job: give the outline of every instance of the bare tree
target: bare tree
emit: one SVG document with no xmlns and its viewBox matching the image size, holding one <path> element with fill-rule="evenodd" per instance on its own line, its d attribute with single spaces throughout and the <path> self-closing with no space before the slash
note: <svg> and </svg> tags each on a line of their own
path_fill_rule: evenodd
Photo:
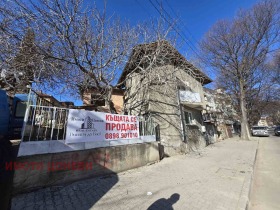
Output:
<svg viewBox="0 0 280 210">
<path fill-rule="evenodd" d="M 28 92 L 28 88 L 26 86 L 31 84 L 34 79 L 34 75 L 38 65 L 40 61 L 37 61 L 38 57 L 37 58 L 36 48 L 34 43 L 35 39 L 35 35 L 31 29 L 28 29 L 25 36 L 24 36 L 22 41 L 18 47 L 18 51 L 12 59 L 5 60 L 5 64 L 7 69 L 2 69 L 2 75 L 0 79 L 1 83 L 1 88 L 6 89 L 9 93 L 13 93 Z"/>
<path fill-rule="evenodd" d="M 273 58 L 272 64 L 271 65 L 272 71 L 274 74 L 273 73 L 275 83 L 278 85 L 278 89 L 280 85 L 280 52 L 276 52 Z"/>
<path fill-rule="evenodd" d="M 37 34 L 40 35 L 40 33 L 32 28 L 33 25 L 28 23 L 26 18 L 20 12 L 14 8 L 14 4 L 10 5 L 10 4 L 15 2 L 7 1 L 0 1 L 0 53 L 1 54 L 0 61 L 0 82 L 1 88 L 6 89 L 11 96 L 16 92 L 27 92 L 28 88 L 25 86 L 35 83 L 39 83 L 43 81 L 50 81 L 54 76 L 55 69 L 61 66 L 60 62 L 44 55 L 38 45 L 38 38 Z"/>
<path fill-rule="evenodd" d="M 67 93 L 76 94 L 93 87 L 100 93 L 100 97 L 106 100 L 112 110 L 111 94 L 113 86 L 121 86 L 124 81 L 117 85 L 117 80 L 134 46 L 140 43 L 147 43 L 166 39 L 172 34 L 174 23 L 168 22 L 162 20 L 143 23 L 133 27 L 126 23 L 121 22 L 118 18 L 106 16 L 106 8 L 102 10 L 97 9 L 94 5 L 90 6 L 85 5 L 82 0 L 55 0 L 51 1 L 47 0 L 40 0 L 36 1 L 30 0 L 13 0 L 0 4 L 0 13 L 2 16 L 3 27 L 0 28 L 3 34 L 13 40 L 22 41 L 24 34 L 26 28 L 31 28 L 36 36 L 35 44 L 37 56 L 41 58 L 40 76 L 38 75 L 41 87 L 47 85 L 47 88 L 58 89 L 62 89 Z M 9 59 L 4 59 L 5 63 L 16 55 L 10 55 Z M 46 79 L 41 79 L 46 74 Z"/>
<path fill-rule="evenodd" d="M 3 24 L 2 31 L 6 36 L 21 40 L 23 37 L 23 28 L 30 27 L 36 35 L 36 47 L 38 56 L 42 56 L 44 65 L 51 66 L 52 78 L 42 84 L 47 84 L 52 87 L 60 86 L 67 92 L 73 92 L 77 93 L 77 87 L 84 89 L 89 86 L 93 86 L 100 90 L 105 90 L 104 95 L 109 95 L 112 85 L 115 81 L 120 69 L 137 37 L 137 35 L 131 27 L 127 24 L 122 24 L 119 19 L 111 17 L 107 17 L 105 11 L 101 11 L 94 7 L 85 6 L 81 0 L 66 0 L 62 1 L 58 0 L 51 1 L 47 0 L 31 1 L 16 0 L 12 1 L 5 1 L 0 8 Z M 110 97 L 106 97 L 107 101 L 110 101 Z"/>
<path fill-rule="evenodd" d="M 269 53 L 275 49 L 276 44 L 279 40 L 279 6 L 278 1 L 266 1 L 256 4 L 251 10 L 241 10 L 238 14 L 232 21 L 220 21 L 214 25 L 201 42 L 201 48 L 203 53 L 204 61 L 217 70 L 217 76 L 230 93 L 234 95 L 239 105 L 239 110 L 241 114 L 241 139 L 249 139 L 250 134 L 248 126 L 248 108 L 250 109 L 247 98 L 252 99 L 255 93 L 259 93 L 258 89 L 260 90 L 264 89 L 263 82 L 269 74 L 264 67 L 265 62 Z"/>
</svg>

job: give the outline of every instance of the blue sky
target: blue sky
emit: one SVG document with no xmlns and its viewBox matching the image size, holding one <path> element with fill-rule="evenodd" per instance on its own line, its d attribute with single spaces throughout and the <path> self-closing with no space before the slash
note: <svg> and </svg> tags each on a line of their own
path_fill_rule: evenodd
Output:
<svg viewBox="0 0 280 210">
<path fill-rule="evenodd" d="M 107 0 L 107 11 L 109 15 L 113 14 L 120 17 L 124 20 L 129 21 L 132 25 L 152 18 L 158 18 L 160 15 L 153 5 L 160 9 L 159 3 L 163 8 L 172 18 L 176 19 L 181 31 L 187 38 L 191 44 L 196 44 L 210 28 L 215 22 L 221 19 L 232 19 L 236 13 L 241 8 L 249 8 L 259 1 L 255 0 Z M 102 8 L 104 3 L 102 0 L 96 2 L 97 7 Z"/>
<path fill-rule="evenodd" d="M 199 40 L 203 35 L 217 20 L 222 19 L 231 19 L 236 13 L 240 8 L 250 8 L 254 4 L 258 2 L 257 0 L 150 0 L 107 0 L 107 10 L 108 14 L 114 14 L 121 17 L 124 20 L 128 20 L 132 24 L 146 20 L 152 17 L 159 17 L 159 13 L 157 11 L 153 6 L 152 3 L 159 8 L 158 3 L 162 5 L 165 10 L 174 18 L 177 19 L 176 16 L 180 17 L 180 25 L 183 25 L 188 28 L 196 39 Z M 103 0 L 100 0 L 96 2 L 97 7 L 103 8 Z"/>
<path fill-rule="evenodd" d="M 232 19 L 240 8 L 247 9 L 259 1 L 255 0 L 106 0 L 107 15 L 114 15 L 119 17 L 125 21 L 129 21 L 132 26 L 140 22 L 146 21 L 150 19 L 160 17 L 160 15 L 153 5 L 160 9 L 159 4 L 161 4 L 164 9 L 172 18 L 176 19 L 180 30 L 184 38 L 183 55 L 188 56 L 196 52 L 197 44 L 214 23 L 221 19 Z M 100 0 L 96 2 L 96 6 L 101 9 L 104 7 L 104 0 Z M 59 100 L 70 100 L 60 96 L 55 96 Z M 74 100 L 76 105 L 80 105 L 83 103 L 78 100 Z M 85 4 L 92 4 L 92 0 L 85 0 Z"/>
</svg>

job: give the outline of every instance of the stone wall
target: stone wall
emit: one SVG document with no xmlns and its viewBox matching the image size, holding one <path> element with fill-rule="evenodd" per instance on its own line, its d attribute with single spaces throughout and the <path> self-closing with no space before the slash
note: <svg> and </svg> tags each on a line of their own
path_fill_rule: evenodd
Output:
<svg viewBox="0 0 280 210">
<path fill-rule="evenodd" d="M 14 163 L 13 163 L 15 170 L 13 186 L 14 187 L 13 192 L 15 194 L 48 186 L 57 185 L 62 185 L 71 182 L 87 178 L 109 174 L 115 174 L 119 172 L 143 166 L 149 163 L 159 161 L 159 157 L 158 142 L 150 142 L 152 143 L 147 143 L 101 148 L 97 148 L 85 150 L 66 152 L 18 157 Z M 12 166 L 8 164 L 6 170 L 8 170 Z"/>
</svg>

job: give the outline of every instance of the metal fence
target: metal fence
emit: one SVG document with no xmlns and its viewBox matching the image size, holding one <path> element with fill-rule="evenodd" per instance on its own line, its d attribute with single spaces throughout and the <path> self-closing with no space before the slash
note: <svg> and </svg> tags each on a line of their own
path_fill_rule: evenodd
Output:
<svg viewBox="0 0 280 210">
<path fill-rule="evenodd" d="M 22 136 L 22 141 L 32 141 L 55 140 L 65 140 L 66 132 L 67 122 L 69 111 L 69 109 L 65 108 L 57 107 L 43 106 L 29 105 L 25 115 Z M 139 117 L 139 132 L 140 136 L 147 136 L 154 135 L 158 136 L 159 130 L 157 124 L 154 123 L 152 118 L 150 117 L 146 119 L 143 117 Z"/>
<path fill-rule="evenodd" d="M 64 140 L 66 133 L 66 128 L 69 109 L 65 108 L 55 107 L 43 106 L 29 105 L 25 115 L 22 136 L 22 141 L 30 141 L 53 140 Z"/>
<path fill-rule="evenodd" d="M 143 136 L 156 135 L 156 124 L 154 123 L 152 118 L 150 117 L 147 119 L 146 119 L 142 117 L 140 117 L 139 120 L 139 132 L 140 136 Z"/>
</svg>

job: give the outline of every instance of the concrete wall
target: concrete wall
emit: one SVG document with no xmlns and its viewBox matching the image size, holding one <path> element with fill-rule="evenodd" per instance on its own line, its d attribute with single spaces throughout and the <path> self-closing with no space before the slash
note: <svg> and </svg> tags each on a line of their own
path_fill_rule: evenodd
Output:
<svg viewBox="0 0 280 210">
<path fill-rule="evenodd" d="M 156 141 L 156 137 L 155 135 L 151 135 L 149 136 L 140 136 L 139 138 L 135 139 L 123 139 L 117 140 L 95 141 L 91 142 L 71 143 L 67 144 L 66 145 L 65 140 L 55 140 L 39 141 L 35 141 L 21 142 L 19 147 L 18 156 L 18 157 L 22 156 L 26 156 L 40 154 L 54 153 L 81 150 L 104 147 L 117 146 L 131 144 L 143 143 L 148 142 L 152 142 Z"/>
<path fill-rule="evenodd" d="M 150 143 L 144 143 L 140 144 L 116 146 L 114 147 L 99 148 L 77 151 L 48 154 L 34 155 L 30 156 L 18 157 L 14 166 L 18 168 L 15 170 L 13 187 L 14 187 L 13 193 L 15 194 L 47 186 L 56 185 L 62 185 L 74 181 L 97 176 L 109 174 L 115 174 L 119 172 L 139 167 L 159 160 L 158 142 L 152 142 Z M 77 163 L 80 163 L 79 170 L 77 168 Z M 71 163 L 76 163 L 76 165 L 71 165 Z"/>
<path fill-rule="evenodd" d="M 178 96 L 178 92 L 176 80 L 175 82 L 173 78 L 168 78 L 168 82 L 166 84 L 154 85 L 149 86 L 149 103 L 148 110 L 152 115 L 155 122 L 159 124 L 160 128 L 160 137 L 162 144 L 164 147 L 164 152 L 166 156 L 171 156 L 179 154 L 184 153 L 186 149 L 186 144 L 182 141 L 184 140 L 184 136 L 182 124 L 180 106 Z M 162 67 L 155 70 L 158 74 L 160 71 L 163 75 L 165 71 L 167 75 L 171 73 L 167 73 L 172 71 L 172 66 L 165 66 L 167 67 Z"/>
</svg>

